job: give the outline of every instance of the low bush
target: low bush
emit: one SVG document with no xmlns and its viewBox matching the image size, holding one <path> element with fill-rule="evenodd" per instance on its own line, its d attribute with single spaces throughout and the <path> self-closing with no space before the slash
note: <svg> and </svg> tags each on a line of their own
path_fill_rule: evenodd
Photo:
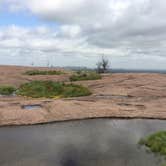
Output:
<svg viewBox="0 0 166 166">
<path fill-rule="evenodd" d="M 9 95 L 13 94 L 16 90 L 14 87 L 10 86 L 0 86 L 0 95 Z"/>
<path fill-rule="evenodd" d="M 164 132 L 158 132 L 147 137 L 148 138 L 142 139 L 140 140 L 139 144 L 144 145 L 149 148 L 152 152 L 158 153 L 162 155 L 165 155 L 166 157 L 166 131 L 162 131 Z"/>
<path fill-rule="evenodd" d="M 91 93 L 88 88 L 81 86 L 82 85 L 66 84 L 57 82 L 49 81 L 32 81 L 32 82 L 21 85 L 17 92 L 18 95 L 31 97 L 36 98 L 44 97 L 49 98 L 53 98 L 58 96 L 61 97 L 71 97 L 86 96 L 91 94 Z"/>
<path fill-rule="evenodd" d="M 28 75 L 32 75 L 30 76 L 37 75 L 60 75 L 65 73 L 63 71 L 53 70 L 30 70 L 28 71 L 27 71 L 23 74 Z"/>
<path fill-rule="evenodd" d="M 70 81 L 77 81 L 90 80 L 94 80 L 101 79 L 101 75 L 95 72 L 80 71 L 79 71 L 75 74 L 74 74 L 70 77 Z"/>
<path fill-rule="evenodd" d="M 87 96 L 91 94 L 90 90 L 86 87 L 79 85 L 71 84 L 67 84 L 65 85 L 64 86 L 64 87 L 62 96 L 65 97 L 76 97 L 83 96 Z"/>
</svg>

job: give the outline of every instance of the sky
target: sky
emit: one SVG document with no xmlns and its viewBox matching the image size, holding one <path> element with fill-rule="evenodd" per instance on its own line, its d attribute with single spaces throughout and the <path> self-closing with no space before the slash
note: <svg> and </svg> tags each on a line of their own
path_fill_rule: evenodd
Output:
<svg viewBox="0 0 166 166">
<path fill-rule="evenodd" d="M 12 65 L 59 66 L 78 66 L 95 67 L 97 62 L 101 59 L 102 55 L 109 60 L 111 68 L 132 69 L 166 69 L 166 0 L 80 0 L 0 0 L 0 64 L 7 65 Z"/>
</svg>

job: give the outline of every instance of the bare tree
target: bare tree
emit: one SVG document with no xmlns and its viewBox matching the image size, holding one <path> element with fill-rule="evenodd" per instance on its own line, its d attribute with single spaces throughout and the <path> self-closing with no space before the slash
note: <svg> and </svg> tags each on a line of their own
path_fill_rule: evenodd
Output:
<svg viewBox="0 0 166 166">
<path fill-rule="evenodd" d="M 106 73 L 109 67 L 109 60 L 103 56 L 102 56 L 101 60 L 96 64 L 97 66 L 97 72 L 100 73 Z"/>
<path fill-rule="evenodd" d="M 104 73 L 108 70 L 109 66 L 109 60 L 103 56 L 102 59 L 102 66 Z"/>
</svg>

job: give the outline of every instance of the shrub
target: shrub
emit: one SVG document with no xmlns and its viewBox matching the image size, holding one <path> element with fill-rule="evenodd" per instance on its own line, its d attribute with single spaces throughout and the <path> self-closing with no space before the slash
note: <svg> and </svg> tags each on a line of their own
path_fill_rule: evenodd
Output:
<svg viewBox="0 0 166 166">
<path fill-rule="evenodd" d="M 57 82 L 49 81 L 31 81 L 33 82 L 22 84 L 18 90 L 17 94 L 19 95 L 31 97 L 36 98 L 44 97 L 49 98 L 53 98 L 57 96 L 64 97 L 71 97 L 86 96 L 91 94 L 91 93 L 88 88 L 84 87 L 80 85 L 66 84 Z"/>
<path fill-rule="evenodd" d="M 161 154 L 159 155 L 164 155 L 166 158 L 166 131 L 162 131 L 151 135 L 144 139 L 141 139 L 139 142 L 139 144 L 144 145 L 149 148 L 152 152 L 157 153 Z"/>
<path fill-rule="evenodd" d="M 30 70 L 28 71 L 27 71 L 23 74 L 28 75 L 32 75 L 30 76 L 37 75 L 60 75 L 65 73 L 63 71 L 51 70 L 44 70 L 46 71 L 42 70 Z"/>
<path fill-rule="evenodd" d="M 13 94 L 16 90 L 14 87 L 10 86 L 0 86 L 0 95 L 9 95 Z"/>
<path fill-rule="evenodd" d="M 94 80 L 101 79 L 101 75 L 95 72 L 80 71 L 78 72 L 75 74 L 74 74 L 70 77 L 70 81 L 75 81 L 90 80 Z"/>
<path fill-rule="evenodd" d="M 87 96 L 91 94 L 91 93 L 88 88 L 84 87 L 80 85 L 69 84 L 64 86 L 63 96 L 66 97 L 74 97 L 83 96 Z"/>
</svg>

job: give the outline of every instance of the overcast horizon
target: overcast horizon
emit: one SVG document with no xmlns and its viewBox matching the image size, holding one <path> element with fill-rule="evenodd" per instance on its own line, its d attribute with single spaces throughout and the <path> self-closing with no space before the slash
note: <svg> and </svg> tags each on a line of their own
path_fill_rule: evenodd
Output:
<svg viewBox="0 0 166 166">
<path fill-rule="evenodd" d="M 132 69 L 166 69 L 166 0 L 92 0 L 46 0 L 0 0 L 0 65 L 23 65 L 27 66 L 31 65 L 38 66 L 84 66 L 93 68 L 103 55 L 111 62 L 111 68 Z"/>
</svg>

